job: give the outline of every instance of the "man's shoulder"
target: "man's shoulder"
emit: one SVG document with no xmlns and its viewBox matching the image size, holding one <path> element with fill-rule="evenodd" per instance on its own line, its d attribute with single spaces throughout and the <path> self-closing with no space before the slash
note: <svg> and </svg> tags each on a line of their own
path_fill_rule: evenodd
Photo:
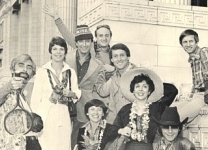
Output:
<svg viewBox="0 0 208 150">
<path fill-rule="evenodd" d="M 104 64 L 100 61 L 100 60 L 93 56 L 91 56 L 91 60 L 96 62 L 97 64 L 102 65 Z"/>
</svg>

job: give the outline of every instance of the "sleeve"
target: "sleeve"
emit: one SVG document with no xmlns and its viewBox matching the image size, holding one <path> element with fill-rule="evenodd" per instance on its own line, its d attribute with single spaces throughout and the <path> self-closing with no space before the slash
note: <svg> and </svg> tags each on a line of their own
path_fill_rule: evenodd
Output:
<svg viewBox="0 0 208 150">
<path fill-rule="evenodd" d="M 82 142 L 84 142 L 84 140 L 82 136 L 82 128 L 79 128 L 77 139 L 78 150 L 83 150 L 85 148 L 82 146 Z"/>
<path fill-rule="evenodd" d="M 207 105 L 208 103 L 208 48 L 202 48 L 200 55 L 203 67 L 203 73 L 204 77 L 203 75 L 204 79 L 205 91 L 204 100 Z"/>
<path fill-rule="evenodd" d="M 129 104 L 128 104 L 124 106 L 119 110 L 119 111 L 114 121 L 113 125 L 117 126 L 119 129 L 122 128 L 124 128 L 129 122 L 129 118 L 126 118 L 126 115 L 125 115 L 129 109 Z M 128 114 L 127 116 L 129 116 Z"/>
<path fill-rule="evenodd" d="M 185 138 L 182 138 L 184 139 L 180 141 L 179 148 L 181 150 L 196 150 L 195 146 L 189 139 Z"/>
<path fill-rule="evenodd" d="M 59 31 L 63 37 L 70 46 L 75 49 L 76 47 L 75 39 L 74 36 L 69 30 L 66 26 L 61 19 L 62 18 L 59 18 L 55 20 L 55 23 Z"/>
<path fill-rule="evenodd" d="M 71 87 L 72 91 L 76 93 L 76 97 L 78 98 L 72 100 L 74 101 L 75 103 L 81 96 L 81 91 L 78 87 L 78 84 L 76 72 L 75 73 L 74 69 L 71 68 Z"/>
<path fill-rule="evenodd" d="M 112 81 L 111 77 L 110 79 L 106 81 L 105 75 L 105 71 L 103 69 L 98 75 L 95 85 L 96 90 L 98 94 L 102 97 L 106 97 L 110 95 L 110 88 L 112 85 Z"/>
<path fill-rule="evenodd" d="M 41 102 L 42 98 L 42 84 L 44 83 L 43 80 L 44 80 L 43 77 L 43 71 L 41 67 L 36 73 L 34 81 L 34 85 L 31 97 L 31 100 L 30 105 L 33 111 L 36 112 L 37 109 L 40 102 Z"/>
<path fill-rule="evenodd" d="M 108 142 L 114 140 L 117 136 L 118 138 L 118 133 L 119 127 L 114 125 L 108 124 L 106 131 L 107 138 Z"/>
<path fill-rule="evenodd" d="M 12 88 L 11 82 L 10 81 L 5 84 L 0 85 L 0 105 L 4 103 L 6 101 L 6 97 L 10 92 Z"/>
</svg>

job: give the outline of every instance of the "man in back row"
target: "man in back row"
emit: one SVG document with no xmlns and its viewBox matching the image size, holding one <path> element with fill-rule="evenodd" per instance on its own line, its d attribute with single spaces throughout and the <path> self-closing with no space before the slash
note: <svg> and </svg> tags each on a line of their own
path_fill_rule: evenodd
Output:
<svg viewBox="0 0 208 150">
<path fill-rule="evenodd" d="M 111 40 L 112 36 L 112 32 L 109 26 L 107 25 L 98 25 L 95 31 L 95 36 L 97 40 L 98 41 L 93 42 L 94 46 L 92 46 L 92 50 L 91 53 L 96 55 L 94 56 L 104 64 L 111 64 L 111 62 L 109 56 L 109 52 L 110 46 L 109 44 Z M 53 6 L 46 5 L 43 9 L 44 13 L 50 16 L 54 19 L 56 25 L 63 37 L 70 46 L 74 49 L 76 49 L 76 42 L 74 36 L 65 25 L 62 21 L 57 12 L 56 8 L 51 7 Z"/>
<path fill-rule="evenodd" d="M 192 72 L 193 86 L 190 95 L 189 101 L 180 101 L 176 103 L 174 103 L 170 106 L 177 106 L 178 110 L 179 113 L 182 119 L 189 117 L 190 120 L 195 118 L 198 114 L 204 115 L 208 115 L 208 105 L 207 107 L 208 101 L 208 49 L 207 47 L 201 48 L 198 46 L 199 39 L 198 34 L 194 30 L 188 29 L 181 33 L 180 38 L 179 36 L 179 41 L 184 50 L 188 53 L 189 57 L 188 61 L 191 65 Z"/>
</svg>

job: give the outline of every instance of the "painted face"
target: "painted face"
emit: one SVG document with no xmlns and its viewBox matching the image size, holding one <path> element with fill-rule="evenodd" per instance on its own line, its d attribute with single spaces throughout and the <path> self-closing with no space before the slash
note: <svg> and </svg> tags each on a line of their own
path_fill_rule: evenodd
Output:
<svg viewBox="0 0 208 150">
<path fill-rule="evenodd" d="M 15 71 L 14 70 L 15 73 L 26 72 L 29 76 L 29 80 L 33 75 L 33 65 L 32 61 L 28 60 L 24 62 L 20 62 L 16 64 L 14 69 Z"/>
<path fill-rule="evenodd" d="M 194 35 L 187 35 L 189 36 L 185 36 L 182 40 L 182 46 L 187 53 L 190 54 L 194 53 L 196 49 L 198 42 L 197 44 L 194 38 Z"/>
<path fill-rule="evenodd" d="M 135 84 L 134 88 L 134 92 L 133 92 L 135 96 L 138 100 L 146 100 L 147 99 L 149 94 L 150 94 L 149 90 L 149 86 L 144 79 L 142 82 L 138 83 Z"/>
<path fill-rule="evenodd" d="M 114 65 L 118 70 L 122 70 L 124 69 L 128 66 L 129 62 L 129 57 L 127 57 L 126 52 L 124 50 L 120 49 L 116 50 L 113 50 L 112 53 L 112 58 L 111 60 Z"/>
<path fill-rule="evenodd" d="M 78 51 L 82 54 L 86 54 L 90 52 L 92 46 L 92 42 L 91 39 L 87 39 L 83 40 L 80 40 L 76 42 L 77 48 L 78 46 Z"/>
<path fill-rule="evenodd" d="M 65 51 L 64 47 L 63 47 L 59 45 L 55 45 L 52 47 L 51 54 L 52 60 L 57 61 L 55 62 L 63 61 L 65 57 Z"/>
<path fill-rule="evenodd" d="M 177 136 L 179 131 L 179 127 L 177 126 L 163 126 L 162 129 L 162 133 L 164 137 L 167 141 L 172 142 Z"/>
<path fill-rule="evenodd" d="M 95 122 L 99 122 L 102 118 L 104 115 L 103 109 L 101 107 L 91 106 L 88 110 L 87 116 L 88 115 L 90 121 Z"/>
<path fill-rule="evenodd" d="M 97 30 L 97 38 L 96 36 L 97 40 L 97 42 L 100 46 L 104 47 L 107 47 L 109 44 L 111 40 L 110 32 L 109 29 L 105 28 L 101 28 Z"/>
</svg>

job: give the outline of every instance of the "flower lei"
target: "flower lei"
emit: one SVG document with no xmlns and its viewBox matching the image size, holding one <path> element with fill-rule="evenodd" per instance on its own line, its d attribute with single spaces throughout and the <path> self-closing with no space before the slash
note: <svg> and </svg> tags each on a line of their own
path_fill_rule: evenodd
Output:
<svg viewBox="0 0 208 150">
<path fill-rule="evenodd" d="M 149 115 L 149 106 L 151 103 L 149 102 L 145 104 L 145 109 L 141 116 L 139 116 L 138 120 L 140 121 L 137 121 L 137 115 L 138 117 L 136 109 L 137 104 L 135 103 L 133 103 L 131 109 L 131 113 L 129 115 L 129 124 L 132 129 L 131 136 L 132 139 L 134 140 L 147 142 L 146 139 L 147 131 L 149 127 L 149 120 L 150 122 Z"/>
<path fill-rule="evenodd" d="M 104 132 L 106 125 L 106 120 L 104 120 L 106 119 L 102 120 L 104 125 L 104 128 L 102 128 L 99 135 L 97 136 L 99 136 L 98 145 L 96 150 L 100 150 L 101 149 L 100 145 L 102 142 L 102 140 Z M 87 131 L 85 128 L 84 135 L 87 136 Z"/>
</svg>

